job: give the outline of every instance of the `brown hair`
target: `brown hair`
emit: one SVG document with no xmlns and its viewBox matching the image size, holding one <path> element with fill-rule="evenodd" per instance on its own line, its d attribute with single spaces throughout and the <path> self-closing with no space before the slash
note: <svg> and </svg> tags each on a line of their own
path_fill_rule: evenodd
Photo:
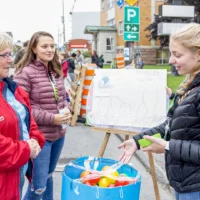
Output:
<svg viewBox="0 0 200 200">
<path fill-rule="evenodd" d="M 171 35 L 170 40 L 172 40 L 178 42 L 179 44 L 193 52 L 195 52 L 200 51 L 200 24 L 192 23 L 190 23 L 182 28 Z M 197 64 L 193 70 L 186 78 L 181 84 L 178 91 L 176 92 L 182 95 L 184 92 L 189 86 L 193 81 L 195 77 L 199 72 L 200 74 L 200 64 Z"/>
<path fill-rule="evenodd" d="M 27 47 L 29 42 L 29 40 L 28 40 L 23 43 L 23 47 Z"/>
<path fill-rule="evenodd" d="M 36 60 L 36 56 L 33 50 L 37 45 L 40 37 L 45 37 L 43 36 L 52 37 L 50 38 L 54 39 L 52 35 L 46 32 L 44 32 L 40 31 L 33 34 L 29 42 L 24 55 L 23 57 L 18 64 L 17 64 L 15 73 L 20 73 L 24 67 L 26 67 L 31 63 Z M 56 74 L 57 77 L 61 76 L 62 72 L 61 71 L 61 64 L 59 62 L 59 58 L 56 52 L 55 52 L 54 56 L 51 62 L 50 60 L 48 66 L 52 68 L 52 69 Z"/>
</svg>

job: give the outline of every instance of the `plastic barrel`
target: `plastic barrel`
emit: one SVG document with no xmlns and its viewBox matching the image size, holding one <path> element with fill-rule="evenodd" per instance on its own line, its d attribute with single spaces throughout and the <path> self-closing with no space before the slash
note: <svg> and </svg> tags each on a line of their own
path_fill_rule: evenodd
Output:
<svg viewBox="0 0 200 200">
<path fill-rule="evenodd" d="M 73 180 L 79 178 L 81 173 L 83 170 L 77 168 L 73 166 L 67 165 L 64 170 L 63 174 L 62 175 L 62 187 L 61 200 L 97 200 L 95 199 L 102 200 L 139 200 L 140 192 L 141 181 L 140 177 L 139 180 L 135 183 L 124 186 L 115 187 L 111 188 L 103 188 L 96 186 L 91 186 L 85 185 Z M 82 157 L 72 162 L 79 166 L 84 166 L 88 168 L 88 166 L 92 169 L 100 170 L 105 166 L 110 166 L 118 162 L 110 159 L 102 158 L 98 158 Z M 118 170 L 119 173 L 124 173 L 131 177 L 136 177 L 138 174 L 137 170 L 136 170 L 132 167 L 128 165 L 123 165 Z"/>
<path fill-rule="evenodd" d="M 124 68 L 125 67 L 124 56 L 121 54 L 117 54 L 116 56 L 117 68 L 120 69 Z"/>
<path fill-rule="evenodd" d="M 96 64 L 87 64 L 86 72 L 85 77 L 83 88 L 81 103 L 80 117 L 85 118 L 86 114 L 86 110 L 87 100 L 89 89 L 92 81 L 95 74 L 95 69 L 97 69 L 97 68 Z"/>
</svg>

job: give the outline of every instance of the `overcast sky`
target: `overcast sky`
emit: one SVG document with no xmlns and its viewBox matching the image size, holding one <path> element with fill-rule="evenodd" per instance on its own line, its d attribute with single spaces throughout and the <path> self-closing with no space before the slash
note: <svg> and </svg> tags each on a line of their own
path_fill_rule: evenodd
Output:
<svg viewBox="0 0 200 200">
<path fill-rule="evenodd" d="M 57 43 L 58 34 L 58 30 L 62 31 L 61 17 L 62 15 L 62 0 L 0 0 L 0 6 L 1 10 L 0 13 L 0 31 L 10 31 L 13 33 L 15 41 L 19 40 L 24 41 L 29 39 L 34 32 L 43 30 L 51 33 L 54 37 Z M 74 8 L 74 12 L 83 12 L 96 11 L 100 11 L 100 0 L 76 0 Z M 65 17 L 66 25 L 66 39 L 70 39 L 69 36 L 70 31 L 69 30 L 70 25 L 69 22 L 69 12 L 73 5 L 74 0 L 64 0 Z"/>
</svg>

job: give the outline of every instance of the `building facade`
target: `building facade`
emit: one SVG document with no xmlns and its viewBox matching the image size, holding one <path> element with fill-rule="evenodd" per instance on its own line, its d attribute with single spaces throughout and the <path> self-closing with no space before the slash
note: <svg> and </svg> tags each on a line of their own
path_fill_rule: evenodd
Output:
<svg viewBox="0 0 200 200">
<path fill-rule="evenodd" d="M 78 50 L 80 50 L 82 52 L 86 51 L 90 51 L 92 50 L 91 47 L 91 42 L 90 40 L 82 39 L 71 39 L 73 40 L 69 40 L 66 44 L 66 52 L 74 53 Z"/>
<path fill-rule="evenodd" d="M 154 20 L 154 15 L 158 13 L 158 9 L 159 5 L 163 4 L 165 2 L 162 0 L 139 0 L 136 6 L 140 7 L 140 40 L 138 43 L 139 49 L 140 51 L 140 55 L 143 61 L 148 64 L 155 64 L 157 61 L 157 51 L 159 44 L 154 41 L 150 41 L 147 37 L 148 31 L 144 31 L 146 27 L 148 27 Z M 116 26 L 117 30 L 116 37 L 116 53 L 120 52 L 123 53 L 124 47 L 131 47 L 130 52 L 136 52 L 136 43 L 131 42 L 127 42 L 123 40 L 124 18 L 124 12 L 123 8 L 121 8 L 116 4 L 117 0 L 101 0 L 101 16 L 100 20 L 101 26 Z"/>
<path fill-rule="evenodd" d="M 72 17 L 72 39 L 81 39 L 92 40 L 92 36 L 88 34 L 84 34 L 84 30 L 87 25 L 92 25 L 99 26 L 100 24 L 100 13 L 98 12 L 73 12 Z"/>
<path fill-rule="evenodd" d="M 185 25 L 185 23 L 189 23 L 194 16 L 194 6 L 189 6 L 183 5 L 182 0 L 172 0 L 172 5 L 164 5 L 164 0 L 138 0 L 136 6 L 140 7 L 140 41 L 137 43 L 124 41 L 123 37 L 124 27 L 124 9 L 119 7 L 117 4 L 117 0 L 101 0 L 101 9 L 100 26 L 115 26 L 117 30 L 116 35 L 116 42 L 113 37 L 113 42 L 116 46 L 116 53 L 124 53 L 124 47 L 128 47 L 131 55 L 130 59 L 134 59 L 138 53 L 145 64 L 168 64 L 169 56 L 170 56 L 168 47 L 161 49 L 160 46 L 159 41 L 150 41 L 147 35 L 151 34 L 145 30 L 150 24 L 154 22 L 155 17 L 154 16 L 155 14 L 162 18 L 164 23 L 158 24 L 158 35 L 170 35 L 174 31 L 179 28 Z"/>
</svg>

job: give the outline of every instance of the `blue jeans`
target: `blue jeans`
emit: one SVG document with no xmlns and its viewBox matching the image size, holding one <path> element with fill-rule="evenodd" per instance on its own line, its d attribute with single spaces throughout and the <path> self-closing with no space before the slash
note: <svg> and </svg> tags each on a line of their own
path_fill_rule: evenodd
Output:
<svg viewBox="0 0 200 200">
<path fill-rule="evenodd" d="M 69 73 L 69 75 L 71 79 L 72 83 L 74 81 L 75 75 L 74 73 Z"/>
<path fill-rule="evenodd" d="M 200 191 L 198 192 L 183 193 L 179 193 L 175 191 L 176 200 L 200 200 Z"/>
<path fill-rule="evenodd" d="M 47 141 L 36 159 L 34 159 L 33 164 L 34 164 L 33 173 L 33 185 L 34 191 L 32 191 L 31 185 L 30 182 L 27 191 L 25 195 L 24 200 L 41 200 L 39 199 L 48 200 L 53 200 L 53 182 L 52 173 L 53 173 L 55 169 L 63 147 L 65 138 L 64 137 L 54 142 L 51 142 Z"/>
</svg>

